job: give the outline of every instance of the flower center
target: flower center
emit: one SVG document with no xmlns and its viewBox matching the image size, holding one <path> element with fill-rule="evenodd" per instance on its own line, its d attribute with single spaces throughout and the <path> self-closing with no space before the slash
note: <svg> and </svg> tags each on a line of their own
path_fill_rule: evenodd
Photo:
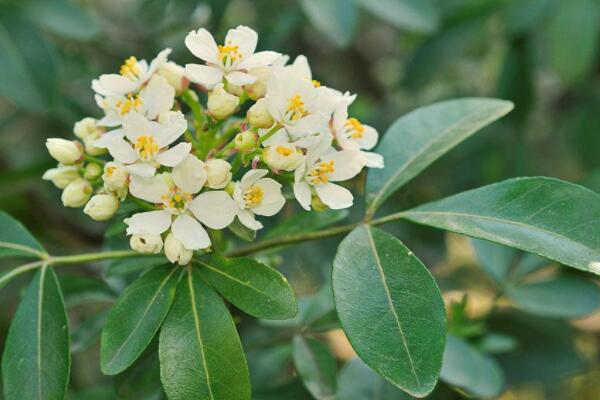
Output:
<svg viewBox="0 0 600 400">
<path fill-rule="evenodd" d="M 134 147 L 138 154 L 141 160 L 146 161 L 151 161 L 158 152 L 159 151 L 159 147 L 152 136 L 148 135 L 140 135 L 136 140 Z"/>
<path fill-rule="evenodd" d="M 288 156 L 292 154 L 293 153 L 293 149 L 289 148 L 289 147 L 281 145 L 277 145 L 275 149 L 277 153 L 283 156 Z"/>
<path fill-rule="evenodd" d="M 112 177 L 116 168 L 115 166 L 110 166 L 106 168 L 106 173 L 108 177 Z"/>
<path fill-rule="evenodd" d="M 120 68 L 120 75 L 133 79 L 139 76 L 141 72 L 136 57 L 132 56 L 125 60 L 123 65 Z"/>
<path fill-rule="evenodd" d="M 243 195 L 243 199 L 245 203 L 246 207 L 251 208 L 257 206 L 262 202 L 264 195 L 263 189 L 259 186 L 255 185 L 246 190 Z"/>
<path fill-rule="evenodd" d="M 138 111 L 142 104 L 141 98 L 137 95 L 134 96 L 130 94 L 125 101 L 120 101 L 122 100 L 117 101 L 116 106 L 120 111 L 121 115 L 125 115 L 129 113 L 133 110 Z"/>
<path fill-rule="evenodd" d="M 355 118 L 350 118 L 346 121 L 345 125 L 346 131 L 351 139 L 359 139 L 363 138 L 364 134 L 364 126 Z"/>
<path fill-rule="evenodd" d="M 219 56 L 218 56 L 223 65 L 227 67 L 232 65 L 235 62 L 243 58 L 243 55 L 239 51 L 239 46 L 234 44 L 229 40 L 225 45 L 218 45 Z"/>
<path fill-rule="evenodd" d="M 286 110 L 286 116 L 292 121 L 296 121 L 307 115 L 308 113 L 305 108 L 305 104 L 300 95 L 296 94 L 288 100 L 288 104 Z"/>
<path fill-rule="evenodd" d="M 168 194 L 162 196 L 162 203 L 161 207 L 164 209 L 168 209 L 172 214 L 179 214 L 185 211 L 192 200 L 192 193 L 183 192 L 179 187 L 173 186 Z"/>
<path fill-rule="evenodd" d="M 335 172 L 334 164 L 334 160 L 327 161 L 329 162 L 323 161 L 319 162 L 310 169 L 308 175 L 310 184 L 316 185 L 325 183 L 329 182 L 329 174 Z"/>
<path fill-rule="evenodd" d="M 322 86 L 321 85 L 321 82 L 317 80 L 314 80 L 313 78 L 312 83 L 315 88 L 318 87 Z"/>
</svg>

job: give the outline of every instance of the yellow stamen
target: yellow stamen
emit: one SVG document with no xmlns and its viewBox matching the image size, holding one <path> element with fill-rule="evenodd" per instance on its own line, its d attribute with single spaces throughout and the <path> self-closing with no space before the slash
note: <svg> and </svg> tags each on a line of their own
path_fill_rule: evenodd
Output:
<svg viewBox="0 0 600 400">
<path fill-rule="evenodd" d="M 140 135 L 136 140 L 134 147 L 138 153 L 140 158 L 145 161 L 151 161 L 158 152 L 159 151 L 159 147 L 152 136 L 146 135 Z"/>
<path fill-rule="evenodd" d="M 364 126 L 355 118 L 350 118 L 346 121 L 345 126 L 351 133 L 350 137 L 353 139 L 359 139 L 363 138 L 364 134 Z"/>
<path fill-rule="evenodd" d="M 327 161 L 329 162 L 322 161 L 312 167 L 308 174 L 310 178 L 310 182 L 315 185 L 329 182 L 329 174 L 335 172 L 334 164 L 334 160 Z"/>
<path fill-rule="evenodd" d="M 187 209 L 187 205 L 192 201 L 192 195 L 189 193 L 181 191 L 182 190 L 175 186 L 170 189 L 170 193 L 162 196 L 163 204 L 160 206 L 164 209 L 169 209 L 175 213 L 178 213 Z"/>
<path fill-rule="evenodd" d="M 137 95 L 134 96 L 130 94 L 125 101 L 120 101 L 122 100 L 117 101 L 116 106 L 120 111 L 121 115 L 125 115 L 131 112 L 133 110 L 138 111 L 142 104 L 141 98 Z"/>
<path fill-rule="evenodd" d="M 120 71 L 119 71 L 122 76 L 125 76 L 130 78 L 134 78 L 140 75 L 141 72 L 136 57 L 132 56 L 125 60 L 123 65 L 120 67 Z"/>
<path fill-rule="evenodd" d="M 286 114 L 289 114 L 289 120 L 296 121 L 307 115 L 308 113 L 305 108 L 305 104 L 302 99 L 300 95 L 297 94 L 293 96 L 288 100 L 288 105 L 286 109 Z"/>
<path fill-rule="evenodd" d="M 321 86 L 321 82 L 317 80 L 314 80 L 313 78 L 312 83 L 314 87 L 319 87 Z"/>
<path fill-rule="evenodd" d="M 275 149 L 277 153 L 283 156 L 288 156 L 292 154 L 293 152 L 294 151 L 290 148 L 286 146 L 280 145 L 278 145 Z"/>
<path fill-rule="evenodd" d="M 219 59 L 224 65 L 231 64 L 243 58 L 243 54 L 239 53 L 239 46 L 233 44 L 230 40 L 224 45 L 218 45 L 219 56 L 218 54 Z"/>
<path fill-rule="evenodd" d="M 116 169 L 116 167 L 114 166 L 108 166 L 106 169 L 106 173 L 108 177 L 111 177 Z"/>
<path fill-rule="evenodd" d="M 264 196 L 264 192 L 260 186 L 255 185 L 245 191 L 243 195 L 243 199 L 247 207 L 251 208 L 259 205 L 262 201 Z"/>
</svg>

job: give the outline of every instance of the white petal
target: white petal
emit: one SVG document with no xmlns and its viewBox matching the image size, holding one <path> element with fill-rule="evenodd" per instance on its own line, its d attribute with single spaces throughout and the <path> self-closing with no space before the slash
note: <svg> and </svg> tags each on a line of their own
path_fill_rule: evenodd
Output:
<svg viewBox="0 0 600 400">
<path fill-rule="evenodd" d="M 157 126 L 155 137 L 157 143 L 161 148 L 169 145 L 181 137 L 187 128 L 187 121 L 184 114 L 179 111 L 168 111 L 163 113 L 159 117 L 159 123 Z"/>
<path fill-rule="evenodd" d="M 124 95 L 128 93 L 133 92 L 137 90 L 139 86 L 139 82 L 131 80 L 121 75 L 115 74 L 104 74 L 99 77 L 99 84 L 102 88 L 104 93 L 98 93 L 101 94 L 119 94 Z"/>
<path fill-rule="evenodd" d="M 358 150 L 344 150 L 323 156 L 322 160 L 326 162 L 330 161 L 334 161 L 334 172 L 330 173 L 329 177 L 330 181 L 342 181 L 350 179 L 356 176 L 361 171 L 364 166 L 363 160 Z"/>
<path fill-rule="evenodd" d="M 258 230 L 262 228 L 263 226 L 260 222 L 256 220 L 254 215 L 251 211 L 245 210 L 240 210 L 237 215 L 239 220 L 243 225 L 252 230 Z"/>
<path fill-rule="evenodd" d="M 226 191 L 210 191 L 198 195 L 191 203 L 189 208 L 196 217 L 200 221 L 205 225 L 214 229 L 223 229 L 232 223 L 238 210 L 236 203 Z"/>
<path fill-rule="evenodd" d="M 361 149 L 368 150 L 372 149 L 377 144 L 378 138 L 378 133 L 373 127 L 363 124 L 364 129 L 362 138 L 353 140 L 359 145 Z"/>
<path fill-rule="evenodd" d="M 192 31 L 186 36 L 185 41 L 186 46 L 194 56 L 211 63 L 219 63 L 218 56 L 218 50 L 217 45 L 212 35 L 205 29 L 201 28 L 196 31 Z"/>
<path fill-rule="evenodd" d="M 227 34 L 225 40 L 225 45 L 235 45 L 239 46 L 239 51 L 243 56 L 243 58 L 247 58 L 255 51 L 258 39 L 258 35 L 255 31 L 248 27 L 240 25 L 234 29 L 230 29 Z"/>
<path fill-rule="evenodd" d="M 161 65 L 167 62 L 168 57 L 172 50 L 170 48 L 166 48 L 161 51 L 151 62 L 149 66 L 145 68 L 146 70 L 144 74 L 144 81 L 150 78 L 158 69 Z M 140 63 L 144 62 L 144 60 L 141 60 Z"/>
<path fill-rule="evenodd" d="M 307 165 L 311 166 L 316 163 L 316 162 L 331 146 L 333 138 L 331 135 L 323 135 L 317 143 L 307 149 L 306 162 Z"/>
<path fill-rule="evenodd" d="M 254 83 L 257 79 L 257 77 L 243 72 L 237 71 L 226 73 L 225 77 L 229 83 L 234 85 L 241 86 Z"/>
<path fill-rule="evenodd" d="M 182 246 L 189 250 L 194 250 L 203 249 L 209 247 L 211 243 L 210 239 L 206 231 L 196 219 L 187 214 L 180 214 L 175 220 L 172 225 L 172 234 L 184 245 Z"/>
<path fill-rule="evenodd" d="M 154 203 L 160 203 L 163 199 L 163 195 L 167 195 L 170 189 L 163 176 L 159 175 L 156 175 L 152 177 L 145 177 L 134 175 L 132 175 L 129 187 L 130 194 L 137 198 Z"/>
<path fill-rule="evenodd" d="M 311 200 L 311 192 L 308 183 L 304 182 L 295 182 L 293 188 L 294 194 L 297 200 L 302 207 L 306 210 L 310 210 Z"/>
<path fill-rule="evenodd" d="M 133 216 L 125 220 L 125 222 L 128 226 L 126 232 L 128 235 L 139 234 L 151 234 L 158 235 L 164 233 L 171 225 L 171 215 L 168 211 L 162 210 L 152 211 L 134 214 Z"/>
<path fill-rule="evenodd" d="M 172 175 L 175 184 L 186 192 L 191 193 L 197 193 L 202 189 L 207 178 L 207 173 L 205 167 L 205 163 L 197 158 L 196 156 L 189 154 L 183 161 L 173 168 Z"/>
<path fill-rule="evenodd" d="M 102 134 L 94 143 L 95 148 L 96 147 L 105 148 L 107 147 L 107 143 L 114 137 L 123 138 L 124 134 L 123 130 L 121 129 L 115 129 Z"/>
<path fill-rule="evenodd" d="M 245 173 L 240 182 L 242 189 L 245 189 L 249 187 L 255 182 L 261 178 L 268 174 L 268 170 L 264 169 L 252 169 Z"/>
<path fill-rule="evenodd" d="M 294 139 L 298 139 L 306 136 L 312 134 L 322 132 L 327 130 L 328 126 L 328 116 L 321 114 L 312 114 L 302 118 L 293 124 L 287 125 L 286 127 L 288 131 Z"/>
<path fill-rule="evenodd" d="M 150 164 L 142 162 L 138 162 L 127 166 L 128 171 L 133 175 L 135 175 L 143 177 L 151 177 L 155 174 L 156 168 Z"/>
<path fill-rule="evenodd" d="M 190 153 L 191 149 L 191 143 L 186 142 L 182 142 L 173 147 L 168 150 L 158 153 L 154 158 L 159 164 L 170 167 L 174 167 L 184 160 L 186 156 Z"/>
<path fill-rule="evenodd" d="M 173 106 L 175 95 L 175 90 L 162 76 L 154 75 L 146 87 L 142 90 L 141 95 L 142 105 L 144 108 L 148 119 L 153 120 L 157 118 L 159 114 L 170 110 Z"/>
<path fill-rule="evenodd" d="M 130 144 L 121 137 L 115 136 L 106 141 L 106 147 L 113 158 L 118 161 L 125 164 L 129 164 L 133 163 L 138 160 L 138 156 L 136 152 Z"/>
<path fill-rule="evenodd" d="M 191 81 L 199 84 L 206 87 L 207 89 L 211 89 L 218 83 L 222 81 L 223 77 L 223 71 L 220 69 L 215 67 L 196 64 L 187 64 L 185 73 L 187 78 Z"/>
<path fill-rule="evenodd" d="M 322 202 L 332 209 L 339 209 L 348 208 L 353 205 L 353 197 L 351 192 L 345 188 L 341 186 L 335 184 L 329 183 L 317 185 L 315 187 L 317 194 Z"/>
<path fill-rule="evenodd" d="M 136 113 L 130 113 L 123 118 L 123 130 L 126 136 L 131 142 L 135 142 L 138 137 L 144 135 L 149 135 L 153 132 L 157 131 L 159 126 L 156 122 L 150 121 L 145 117 Z"/>
<path fill-rule="evenodd" d="M 297 56 L 292 65 L 288 66 L 287 68 L 292 70 L 300 77 L 308 80 L 312 80 L 312 73 L 307 58 L 303 55 Z"/>
<path fill-rule="evenodd" d="M 263 197 L 261 203 L 257 206 L 252 208 L 252 211 L 256 214 L 264 216 L 272 216 L 279 212 L 285 203 L 285 199 L 281 193 L 281 184 L 270 178 L 261 178 L 254 184 L 263 190 Z"/>
<path fill-rule="evenodd" d="M 289 143 L 289 138 L 286 130 L 282 128 L 276 132 L 270 137 L 262 142 L 263 146 L 270 146 L 280 144 Z M 265 134 L 271 129 L 259 129 L 259 137 Z"/>
<path fill-rule="evenodd" d="M 249 57 L 244 59 L 236 66 L 240 69 L 250 70 L 249 69 L 264 67 L 270 65 L 274 62 L 281 57 L 281 54 L 276 52 L 270 51 L 263 51 L 254 54 Z"/>
<path fill-rule="evenodd" d="M 361 156 L 363 160 L 363 162 L 366 167 L 373 168 L 384 168 L 384 160 L 383 156 L 377 153 L 371 152 L 361 152 Z"/>
</svg>

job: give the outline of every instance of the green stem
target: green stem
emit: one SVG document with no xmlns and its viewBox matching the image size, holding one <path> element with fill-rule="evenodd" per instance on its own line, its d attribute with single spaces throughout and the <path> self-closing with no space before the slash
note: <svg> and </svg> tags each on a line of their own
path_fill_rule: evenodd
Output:
<svg viewBox="0 0 600 400">
<path fill-rule="evenodd" d="M 159 209 L 159 208 L 152 204 L 142 200 L 136 198 L 132 196 L 129 196 L 133 202 L 141 208 L 141 209 L 149 211 L 154 211 Z"/>
<path fill-rule="evenodd" d="M 106 161 L 90 155 L 84 153 L 83 158 L 86 161 L 95 163 L 101 165 L 105 165 L 106 163 Z"/>
<path fill-rule="evenodd" d="M 277 124 L 274 126 L 266 133 L 259 138 L 259 143 L 262 143 L 268 139 L 272 136 L 283 127 L 282 126 L 281 124 Z"/>
</svg>

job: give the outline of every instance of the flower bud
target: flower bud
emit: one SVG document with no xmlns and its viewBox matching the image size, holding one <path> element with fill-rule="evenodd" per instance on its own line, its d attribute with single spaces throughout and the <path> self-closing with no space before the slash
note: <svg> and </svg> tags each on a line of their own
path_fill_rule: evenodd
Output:
<svg viewBox="0 0 600 400">
<path fill-rule="evenodd" d="M 102 175 L 102 179 L 104 183 L 104 188 L 109 191 L 118 193 L 127 192 L 129 180 L 129 173 L 126 167 L 121 164 L 114 162 L 108 162 L 104 168 L 104 174 Z M 122 198 L 124 196 L 118 196 Z"/>
<path fill-rule="evenodd" d="M 245 92 L 244 93 L 244 88 L 241 86 L 236 85 L 229 83 L 227 85 L 226 91 L 229 93 L 238 97 L 241 97 Z"/>
<path fill-rule="evenodd" d="M 169 85 L 171 85 L 175 90 L 177 95 L 179 95 L 186 89 L 190 82 L 185 78 L 185 68 L 173 62 L 169 61 L 169 62 L 164 63 L 157 69 L 157 74 L 165 78 Z"/>
<path fill-rule="evenodd" d="M 279 144 L 266 147 L 263 151 L 263 160 L 272 170 L 279 171 L 294 171 L 302 161 L 303 155 L 302 151 L 293 144 Z"/>
<path fill-rule="evenodd" d="M 323 203 L 319 197 L 315 195 L 316 196 L 312 196 L 311 201 L 311 206 L 314 211 L 325 211 L 329 209 L 329 207 Z"/>
<path fill-rule="evenodd" d="M 273 117 L 271 115 L 268 111 L 264 99 L 260 99 L 251 107 L 250 107 L 247 113 L 248 122 L 254 127 L 259 128 L 267 128 L 271 127 L 274 123 Z"/>
<path fill-rule="evenodd" d="M 94 137 L 91 136 L 87 137 L 83 140 L 85 148 L 86 153 L 92 156 L 96 156 L 101 155 L 107 153 L 107 149 L 102 147 L 97 147 L 95 144 L 98 139 L 98 137 Z"/>
<path fill-rule="evenodd" d="M 61 197 L 62 202 L 65 207 L 71 207 L 76 208 L 84 206 L 90 198 L 93 191 L 91 184 L 85 179 L 80 178 L 68 184 L 63 191 Z"/>
<path fill-rule="evenodd" d="M 218 84 L 209 95 L 207 104 L 209 113 L 216 119 L 221 120 L 226 118 L 235 112 L 239 104 L 239 98 L 229 93 L 224 90 L 223 84 Z"/>
<path fill-rule="evenodd" d="M 89 137 L 98 138 L 103 131 L 98 125 L 96 119 L 87 117 L 75 123 L 73 131 L 76 137 L 83 140 Z"/>
<path fill-rule="evenodd" d="M 46 146 L 51 156 L 60 163 L 66 165 L 71 165 L 79 161 L 83 155 L 83 147 L 81 143 L 77 141 L 71 141 L 59 138 L 49 138 L 46 142 Z"/>
<path fill-rule="evenodd" d="M 206 162 L 207 180 L 206 186 L 212 189 L 221 189 L 225 187 L 231 180 L 232 176 L 231 169 L 231 165 L 227 161 L 220 159 L 211 159 Z"/>
<path fill-rule="evenodd" d="M 50 180 L 56 187 L 60 189 L 64 189 L 67 185 L 81 177 L 78 170 L 77 166 L 63 166 L 61 165 L 56 168 L 50 169 L 43 174 L 42 179 L 46 180 Z"/>
<path fill-rule="evenodd" d="M 105 221 L 111 218 L 115 214 L 119 207 L 119 201 L 114 195 L 110 194 L 97 194 L 92 197 L 87 203 L 83 211 L 94 220 L 99 221 Z"/>
<path fill-rule="evenodd" d="M 242 152 L 250 152 L 257 148 L 258 144 L 258 135 L 251 131 L 246 131 L 238 134 L 235 138 L 235 148 Z"/>
<path fill-rule="evenodd" d="M 193 255 L 193 251 L 188 249 L 184 248 L 183 244 L 171 233 L 169 233 L 166 238 L 164 242 L 164 251 L 166 256 L 171 263 L 177 263 L 180 265 L 187 265 L 190 261 Z"/>
<path fill-rule="evenodd" d="M 88 164 L 87 164 L 84 170 L 84 178 L 91 181 L 96 179 L 102 175 L 103 171 L 102 167 L 99 165 L 95 163 L 90 163 Z"/>
<path fill-rule="evenodd" d="M 256 100 L 265 96 L 268 81 L 272 75 L 271 68 L 267 67 L 261 67 L 259 68 L 251 69 L 247 72 L 252 75 L 258 78 L 254 83 L 247 85 L 244 87 L 249 98 Z"/>
<path fill-rule="evenodd" d="M 130 247 L 134 250 L 141 253 L 152 254 L 158 254 L 162 250 L 163 244 L 162 239 L 160 235 L 148 234 L 136 234 L 131 236 L 130 243 Z"/>
</svg>

